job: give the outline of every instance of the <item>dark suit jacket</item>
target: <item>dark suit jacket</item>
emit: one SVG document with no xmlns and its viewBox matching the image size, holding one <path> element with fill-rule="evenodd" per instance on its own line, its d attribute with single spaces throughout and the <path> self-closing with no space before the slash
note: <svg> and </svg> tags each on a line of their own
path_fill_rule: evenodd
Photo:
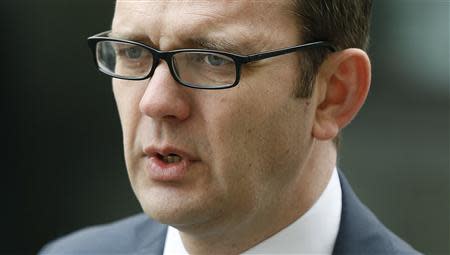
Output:
<svg viewBox="0 0 450 255">
<path fill-rule="evenodd" d="M 163 254 L 167 226 L 150 219 L 143 213 L 135 216 L 105 225 L 90 227 L 61 238 L 45 246 L 39 254 L 44 255 L 62 254 L 66 255 L 85 254 L 95 255 L 134 254 Z M 342 210 L 340 227 L 334 249 L 333 254 L 384 254 L 420 254 L 386 228 L 355 195 L 345 177 L 339 172 L 342 191 Z"/>
</svg>

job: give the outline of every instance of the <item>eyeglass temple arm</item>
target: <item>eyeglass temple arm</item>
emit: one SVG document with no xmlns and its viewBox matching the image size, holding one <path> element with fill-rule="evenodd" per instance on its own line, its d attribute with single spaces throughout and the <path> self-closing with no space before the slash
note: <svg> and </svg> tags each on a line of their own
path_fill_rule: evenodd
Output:
<svg viewBox="0 0 450 255">
<path fill-rule="evenodd" d="M 107 30 L 109 31 L 106 31 L 96 34 L 92 36 L 88 37 L 88 39 L 96 37 L 108 37 L 108 36 L 111 32 L 111 30 Z"/>
<path fill-rule="evenodd" d="M 314 42 L 296 46 L 279 50 L 265 52 L 252 55 L 244 56 L 241 59 L 243 63 L 251 62 L 260 60 L 268 58 L 282 55 L 305 49 L 311 48 L 322 47 L 328 48 L 331 52 L 336 52 L 337 50 L 335 46 L 325 41 L 316 41 L 318 42 Z"/>
</svg>

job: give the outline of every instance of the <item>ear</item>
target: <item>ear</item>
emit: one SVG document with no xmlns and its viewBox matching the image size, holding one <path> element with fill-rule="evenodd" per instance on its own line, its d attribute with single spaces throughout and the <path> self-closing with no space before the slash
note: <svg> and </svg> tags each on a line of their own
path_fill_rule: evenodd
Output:
<svg viewBox="0 0 450 255">
<path fill-rule="evenodd" d="M 347 49 L 331 54 L 324 62 L 319 69 L 316 79 L 317 93 L 317 107 L 312 132 L 313 137 L 322 140 L 330 140 L 337 136 L 340 130 L 346 126 L 356 115 L 365 101 L 369 90 L 371 77 L 371 67 L 369 58 L 363 50 L 357 49 Z"/>
</svg>

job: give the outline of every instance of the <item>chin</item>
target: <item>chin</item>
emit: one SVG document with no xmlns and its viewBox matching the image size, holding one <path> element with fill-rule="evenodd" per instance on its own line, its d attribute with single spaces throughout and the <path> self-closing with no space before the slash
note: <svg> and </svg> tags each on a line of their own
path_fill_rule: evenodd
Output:
<svg viewBox="0 0 450 255">
<path fill-rule="evenodd" d="M 186 224 L 190 220 L 180 212 L 175 209 L 161 208 L 156 208 L 152 207 L 150 208 L 146 207 L 142 206 L 144 213 L 154 220 L 158 221 L 159 223 L 173 226 L 178 225 Z"/>
<path fill-rule="evenodd" d="M 138 199 L 143 210 L 149 217 L 163 224 L 180 227 L 186 227 L 207 222 L 212 218 L 218 217 L 218 212 L 223 211 L 220 207 L 220 204 L 215 204 L 214 200 L 202 199 L 201 197 L 191 193 L 168 191 L 164 189 L 160 190 L 153 188 L 150 193 L 148 189 L 144 194 L 141 193 Z"/>
<path fill-rule="evenodd" d="M 156 187 L 152 187 L 141 190 L 140 194 L 137 194 L 138 199 L 142 208 L 145 213 L 153 219 L 165 224 L 175 223 L 184 219 L 188 213 L 186 202 L 181 195 L 181 196 L 172 190 L 166 188 Z M 190 205 L 191 208 L 195 207 L 194 205 Z"/>
<path fill-rule="evenodd" d="M 151 218 L 163 224 L 170 225 L 175 227 L 190 226 L 204 221 L 208 218 L 205 214 L 205 210 L 196 210 L 193 208 L 183 208 L 179 206 L 169 206 L 147 205 L 143 205 L 142 208 L 145 214 Z"/>
</svg>

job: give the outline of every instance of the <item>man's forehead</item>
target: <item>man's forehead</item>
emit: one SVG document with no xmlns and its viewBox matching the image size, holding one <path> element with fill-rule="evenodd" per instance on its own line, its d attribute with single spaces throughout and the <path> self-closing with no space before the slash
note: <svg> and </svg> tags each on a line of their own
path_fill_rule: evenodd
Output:
<svg viewBox="0 0 450 255">
<path fill-rule="evenodd" d="M 220 37 L 224 37 L 227 35 L 239 35 L 243 41 L 247 37 L 262 37 L 270 30 L 286 21 L 286 1 L 256 0 L 234 0 L 222 1 L 216 0 L 206 1 L 192 0 L 194 1 L 154 0 L 118 0 L 116 4 L 116 11 L 113 24 L 113 33 L 120 34 L 129 37 L 128 35 L 145 34 L 151 33 L 152 40 L 162 37 L 169 37 L 175 34 L 179 37 L 184 37 L 197 35 L 202 33 L 206 33 Z M 152 42 L 158 46 L 161 42 Z M 257 38 L 263 41 L 264 38 Z"/>
<path fill-rule="evenodd" d="M 285 0 L 116 0 L 116 6 L 123 5 L 138 5 L 144 13 L 145 12 L 155 8 L 159 9 L 159 11 L 169 9 L 179 9 L 188 6 L 199 11 L 225 11 L 230 14 L 244 10 L 249 11 L 253 10 L 257 11 L 261 9 L 272 10 L 277 7 L 286 6 L 290 6 L 291 1 Z M 260 13 L 263 15 L 267 13 Z"/>
</svg>

